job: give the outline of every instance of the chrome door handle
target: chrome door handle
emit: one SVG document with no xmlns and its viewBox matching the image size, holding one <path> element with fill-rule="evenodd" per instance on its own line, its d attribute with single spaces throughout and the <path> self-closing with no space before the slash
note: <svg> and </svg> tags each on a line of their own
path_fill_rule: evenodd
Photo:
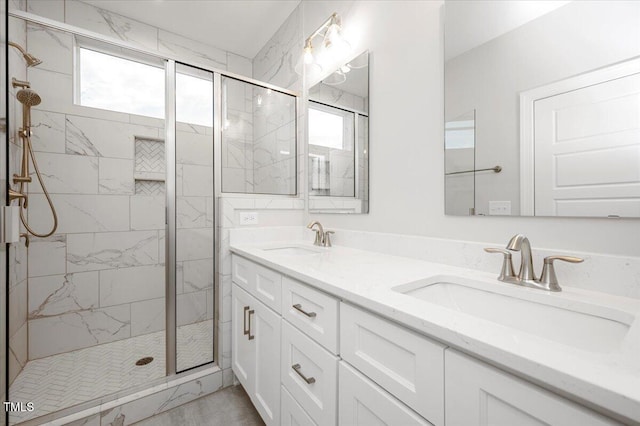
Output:
<svg viewBox="0 0 640 426">
<path fill-rule="evenodd" d="M 301 304 L 293 304 L 292 307 L 306 316 L 310 318 L 316 317 L 316 313 L 314 312 L 308 312 L 302 309 Z"/>
<path fill-rule="evenodd" d="M 249 334 L 249 330 L 247 328 L 247 311 L 249 310 L 250 306 L 246 306 L 244 307 L 243 322 L 243 334 L 245 335 Z"/>
<path fill-rule="evenodd" d="M 300 371 L 301 367 L 300 364 L 296 364 L 292 366 L 292 369 L 308 384 L 312 384 L 316 381 L 314 377 L 310 377 L 308 378 Z"/>
<path fill-rule="evenodd" d="M 253 310 L 249 310 L 248 313 L 248 340 L 253 340 L 255 337 L 255 335 L 251 335 L 251 315 L 255 313 L 255 311 Z"/>
</svg>

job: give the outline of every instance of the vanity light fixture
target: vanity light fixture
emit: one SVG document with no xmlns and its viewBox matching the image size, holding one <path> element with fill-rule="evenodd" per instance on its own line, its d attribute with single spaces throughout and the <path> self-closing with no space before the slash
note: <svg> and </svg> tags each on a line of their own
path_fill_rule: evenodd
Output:
<svg viewBox="0 0 640 426">
<path fill-rule="evenodd" d="M 322 66 L 319 62 L 317 52 L 314 56 L 313 39 L 319 36 L 323 37 L 322 45 L 325 53 L 340 57 L 350 49 L 350 44 L 344 38 L 342 34 L 341 19 L 337 13 L 333 13 L 330 17 L 307 38 L 304 45 L 302 59 L 299 63 L 303 64 L 306 68 L 315 68 L 316 73 L 322 70 Z M 301 67 L 297 66 L 295 71 L 301 74 Z"/>
</svg>

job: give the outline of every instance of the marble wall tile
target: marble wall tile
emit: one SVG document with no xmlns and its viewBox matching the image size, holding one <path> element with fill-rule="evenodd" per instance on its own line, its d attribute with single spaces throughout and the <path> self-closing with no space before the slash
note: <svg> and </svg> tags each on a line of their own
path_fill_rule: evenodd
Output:
<svg viewBox="0 0 640 426">
<path fill-rule="evenodd" d="M 31 84 L 31 88 L 37 92 L 40 96 L 42 101 L 35 109 L 44 111 L 61 112 L 69 112 L 73 103 L 72 76 L 68 74 L 59 73 L 50 71 L 36 67 L 28 68 L 28 79 Z"/>
<path fill-rule="evenodd" d="M 231 193 L 241 193 L 250 192 L 245 179 L 245 169 L 227 168 L 222 169 L 222 192 Z"/>
<path fill-rule="evenodd" d="M 157 299 L 145 300 L 138 302 L 131 303 L 131 332 L 132 336 L 136 336 L 160 331 L 165 329 L 165 298 L 159 298 Z"/>
<path fill-rule="evenodd" d="M 102 194 L 134 194 L 134 161 L 127 159 L 99 158 L 99 192 Z"/>
<path fill-rule="evenodd" d="M 97 32 L 104 35 L 117 38 L 123 41 L 143 46 L 153 50 L 158 50 L 158 32 L 157 28 L 105 10 L 97 8 L 77 0 L 65 0 L 65 17 L 66 23 Z"/>
<path fill-rule="evenodd" d="M 218 335 L 221 336 L 219 352 L 220 359 L 219 362 L 222 369 L 232 368 L 231 367 L 231 321 L 222 323 L 221 321 L 218 326 Z"/>
<path fill-rule="evenodd" d="M 9 384 L 12 384 L 15 379 L 22 370 L 22 366 L 19 362 L 16 357 L 11 350 L 10 347 L 7 354 L 8 362 L 8 372 L 7 376 Z"/>
<path fill-rule="evenodd" d="M 201 292 L 186 293 L 177 295 L 176 304 L 176 311 L 177 325 L 180 326 L 194 323 L 206 320 L 207 318 L 207 291 L 199 291 Z"/>
<path fill-rule="evenodd" d="M 210 136 L 209 140 L 211 140 L 211 136 L 213 135 L 213 129 L 212 127 L 177 121 L 176 124 L 176 132 L 181 132 L 192 133 L 200 135 L 206 135 Z"/>
<path fill-rule="evenodd" d="M 227 56 L 225 51 L 203 43 L 189 39 L 180 35 L 162 30 L 159 30 L 158 37 L 158 50 L 161 52 L 187 59 L 193 60 L 197 64 L 207 65 L 217 69 L 223 70 L 227 70 Z"/>
<path fill-rule="evenodd" d="M 28 273 L 28 250 L 24 243 L 24 239 L 21 238 L 20 242 L 9 245 L 9 281 L 8 279 L 9 289 L 27 279 Z"/>
<path fill-rule="evenodd" d="M 182 195 L 187 196 L 201 196 L 205 197 L 214 195 L 213 176 L 213 171 L 212 167 L 206 166 L 190 165 L 184 164 L 182 167 Z"/>
<path fill-rule="evenodd" d="M 51 19 L 60 22 L 64 22 L 64 0 L 28 0 L 27 7 L 27 11 L 31 13 Z"/>
<path fill-rule="evenodd" d="M 164 134 L 165 120 L 157 118 L 138 115 L 136 114 L 129 114 L 129 123 L 134 124 L 141 125 L 145 127 L 153 127 L 159 129 L 158 138 L 164 138 Z"/>
<path fill-rule="evenodd" d="M 215 216 L 214 197 L 206 197 L 206 202 L 205 200 L 206 206 L 206 219 L 205 226 L 208 227 L 213 227 L 215 224 Z"/>
<path fill-rule="evenodd" d="M 165 297 L 165 270 L 164 266 L 156 265 L 144 266 L 103 270 L 99 272 L 100 280 L 100 307 L 123 304 L 150 299 Z"/>
<path fill-rule="evenodd" d="M 42 60 L 42 63 L 38 65 L 39 68 L 51 71 L 67 74 L 71 74 L 73 69 L 73 36 L 69 33 L 59 31 L 39 25 L 29 23 L 27 26 L 27 43 L 29 47 L 29 53 Z"/>
<path fill-rule="evenodd" d="M 66 426 L 100 426 L 100 414 L 96 414 L 82 419 L 73 421 L 66 423 Z"/>
<path fill-rule="evenodd" d="M 302 86 L 301 78 L 295 71 L 295 66 L 300 58 L 303 38 L 302 29 L 302 2 L 291 14 L 283 24 L 258 53 L 253 60 L 253 78 L 270 83 L 278 86 L 295 90 L 300 90 Z"/>
<path fill-rule="evenodd" d="M 231 312 L 231 308 L 232 304 L 231 301 L 232 279 L 232 275 L 220 275 L 221 279 L 220 292 L 219 300 L 220 298 L 220 322 L 227 322 L 232 320 Z"/>
<path fill-rule="evenodd" d="M 18 10 L 22 10 L 22 11 L 26 10 L 26 0 L 10 0 L 9 3 L 9 10 L 15 9 Z"/>
<path fill-rule="evenodd" d="M 85 195 L 63 194 L 52 194 L 51 197 L 58 215 L 58 224 L 57 233 L 72 233 L 124 231 L 129 230 L 129 197 L 112 195 Z M 30 226 L 41 232 L 50 229 L 53 223 L 50 209 L 44 195 L 32 194 L 30 198 L 30 203 L 28 215 Z"/>
<path fill-rule="evenodd" d="M 120 268 L 158 264 L 158 231 L 133 231 L 131 232 L 98 233 L 92 234 L 71 234 L 67 236 L 67 272 L 74 272 Z"/>
<path fill-rule="evenodd" d="M 37 110 L 32 110 L 32 136 L 31 140 L 34 151 L 39 152 L 66 153 L 65 127 L 65 118 L 64 114 Z"/>
<path fill-rule="evenodd" d="M 201 134 L 190 132 L 178 131 L 176 134 L 176 162 L 183 164 L 195 164 L 213 167 L 213 137 L 205 134 Z"/>
<path fill-rule="evenodd" d="M 27 281 L 25 280 L 16 284 L 9 289 L 8 302 L 8 312 L 9 318 L 8 335 L 10 338 L 15 335 L 22 325 L 26 323 L 28 311 L 27 307 L 28 297 Z"/>
<path fill-rule="evenodd" d="M 193 229 L 178 229 L 176 232 L 176 256 L 178 261 L 196 260 L 205 259 L 213 259 L 214 253 L 214 233 L 212 228 L 195 228 Z"/>
<path fill-rule="evenodd" d="M 86 272 L 84 273 L 77 273 L 30 278 L 28 283 L 29 295 L 28 303 L 30 320 L 97 308 L 99 304 L 99 289 L 98 272 Z"/>
<path fill-rule="evenodd" d="M 131 230 L 141 230 L 164 229 L 165 225 L 165 195 L 152 196 L 140 195 L 134 195 L 130 199 Z"/>
<path fill-rule="evenodd" d="M 45 185 L 48 191 L 53 194 L 98 194 L 98 162 L 96 158 L 81 156 L 71 156 L 63 154 L 40 152 L 36 156 Z M 38 181 L 36 173 L 32 166 L 30 175 L 34 182 L 29 187 L 29 194 L 43 193 L 42 188 Z"/>
<path fill-rule="evenodd" d="M 22 368 L 28 362 L 28 324 L 24 323 L 15 334 L 10 338 L 9 345 L 10 350 L 15 359 Z"/>
<path fill-rule="evenodd" d="M 77 116 L 66 116 L 66 154 L 73 154 L 128 159 L 134 159 L 134 148 L 135 136 L 156 138 L 158 134 L 157 128 Z"/>
<path fill-rule="evenodd" d="M 207 226 L 206 221 L 206 208 L 207 202 L 205 197 L 178 197 L 176 201 L 176 211 L 177 229 L 193 228 L 203 228 Z"/>
<path fill-rule="evenodd" d="M 87 310 L 56 316 L 31 320 L 29 324 L 29 359 L 36 359 L 56 354 L 130 337 L 130 305 L 122 305 L 107 308 Z"/>
<path fill-rule="evenodd" d="M 253 68 L 252 61 L 246 57 L 242 56 L 229 52 L 227 52 L 227 71 L 228 71 L 247 77 L 253 77 Z"/>
<path fill-rule="evenodd" d="M 214 284 L 214 262 L 213 258 L 190 261 L 183 261 L 183 279 L 184 291 L 185 293 L 189 292 L 200 291 L 209 288 L 213 288 Z"/>
<path fill-rule="evenodd" d="M 214 288 L 210 288 L 206 290 L 206 304 L 207 314 L 206 319 L 209 320 L 213 320 L 215 316 L 214 297 Z"/>
<path fill-rule="evenodd" d="M 161 391 L 125 404 L 110 410 L 103 411 L 101 415 L 101 426 L 123 426 L 132 424 L 144 419 L 186 403 L 216 391 L 222 387 L 222 370 L 218 372 L 187 382 L 176 387 L 165 389 Z"/>
</svg>

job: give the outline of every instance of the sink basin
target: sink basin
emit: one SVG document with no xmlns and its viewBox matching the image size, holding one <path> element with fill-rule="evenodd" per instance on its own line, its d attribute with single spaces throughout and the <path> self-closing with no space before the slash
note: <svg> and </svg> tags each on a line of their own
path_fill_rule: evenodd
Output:
<svg viewBox="0 0 640 426">
<path fill-rule="evenodd" d="M 281 247 L 269 248 L 264 248 L 263 251 L 267 251 L 275 254 L 293 256 L 309 255 L 313 255 L 321 253 L 321 251 L 313 249 L 308 247 L 294 246 L 285 246 Z"/>
<path fill-rule="evenodd" d="M 541 291 L 539 295 L 520 287 L 506 288 L 500 285 L 453 276 L 438 276 L 428 279 L 396 287 L 393 290 L 417 299 L 514 329 L 590 352 L 610 352 L 618 348 L 624 339 L 635 317 L 627 312 L 579 301 L 558 295 L 551 295 Z"/>
</svg>

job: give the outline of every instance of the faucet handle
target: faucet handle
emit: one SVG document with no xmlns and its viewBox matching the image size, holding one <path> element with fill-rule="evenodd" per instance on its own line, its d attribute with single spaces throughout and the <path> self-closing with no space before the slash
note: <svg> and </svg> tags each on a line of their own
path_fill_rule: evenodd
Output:
<svg viewBox="0 0 640 426">
<path fill-rule="evenodd" d="M 512 259 L 512 255 L 510 251 L 506 249 L 499 248 L 495 248 L 489 247 L 491 248 L 484 248 L 485 251 L 489 253 L 500 253 L 504 255 L 502 269 L 500 274 L 498 278 L 501 282 L 508 278 L 515 278 L 515 275 L 513 267 Z"/>
<path fill-rule="evenodd" d="M 331 234 L 335 234 L 335 231 L 329 230 L 328 230 L 324 232 L 324 236 L 323 245 L 326 247 L 331 247 L 332 245 L 330 236 Z"/>
<path fill-rule="evenodd" d="M 547 290 L 554 291 L 561 291 L 555 272 L 554 263 L 555 260 L 559 260 L 572 263 L 580 263 L 584 261 L 584 259 L 578 257 L 570 256 L 553 255 L 544 258 L 543 270 L 539 281 Z"/>
</svg>

